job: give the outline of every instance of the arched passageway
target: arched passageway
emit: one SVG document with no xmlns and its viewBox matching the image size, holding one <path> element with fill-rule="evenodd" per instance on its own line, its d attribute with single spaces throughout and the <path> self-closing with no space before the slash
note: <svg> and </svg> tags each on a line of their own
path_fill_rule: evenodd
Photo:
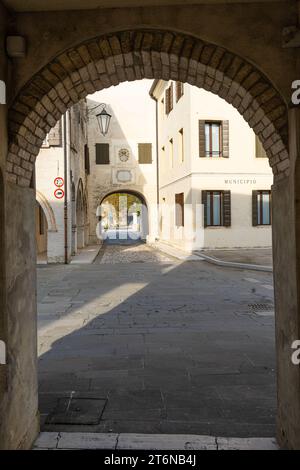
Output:
<svg viewBox="0 0 300 470">
<path fill-rule="evenodd" d="M 125 190 L 118 192 L 112 192 L 103 197 L 100 203 L 100 224 L 98 236 L 108 242 L 127 243 L 135 242 L 139 240 L 145 241 L 149 232 L 148 209 L 144 196 L 135 191 Z"/>
<path fill-rule="evenodd" d="M 35 224 L 36 247 L 37 253 L 37 262 L 47 262 L 48 248 L 48 235 L 47 237 L 48 229 L 48 225 L 46 216 L 43 209 L 41 205 L 37 201 L 35 211 L 36 226 Z"/>
<path fill-rule="evenodd" d="M 264 66 L 256 66 L 245 58 L 235 54 L 223 47 L 199 39 L 191 35 L 165 30 L 141 29 L 117 32 L 97 37 L 63 50 L 31 77 L 10 106 L 9 119 L 9 149 L 6 166 L 7 180 L 10 190 L 11 204 L 21 203 L 32 209 L 32 199 L 29 191 L 35 159 L 46 134 L 66 110 L 88 94 L 125 81 L 146 78 L 174 79 L 204 88 L 220 96 L 237 109 L 259 137 L 267 153 L 274 174 L 275 184 L 273 191 L 273 237 L 275 249 L 274 261 L 277 332 L 279 419 L 278 431 L 281 442 L 293 447 L 299 446 L 300 400 L 299 372 L 290 361 L 290 344 L 299 331 L 299 315 L 296 254 L 298 250 L 294 230 L 295 200 L 294 161 L 299 154 L 299 141 L 296 137 L 299 121 L 298 112 L 292 111 L 288 117 L 287 101 L 262 71 Z M 28 263 L 22 277 L 23 281 L 22 288 L 27 287 L 27 298 L 22 307 L 14 309 L 14 303 L 11 299 L 10 311 L 23 309 L 30 313 L 28 323 L 31 333 L 19 354 L 35 360 L 35 354 L 32 346 L 35 326 L 34 319 L 35 310 L 34 283 L 27 274 L 33 272 L 34 266 Z M 20 408 L 22 400 L 12 400 L 10 408 L 17 404 L 23 427 L 35 430 L 38 422 L 33 417 L 37 414 L 35 371 L 32 367 L 32 373 L 26 382 L 25 398 L 31 397 L 31 407 L 24 411 Z M 29 217 L 25 224 L 19 221 L 19 236 L 26 232 L 29 249 L 34 246 L 27 232 Z M 79 203 L 77 225 L 84 226 L 81 216 L 83 206 L 81 198 Z M 18 254 L 18 244 L 11 243 L 13 251 Z M 9 290 L 17 288 L 17 282 L 15 277 Z M 288 237 L 288 252 L 284 251 Z M 28 198 L 21 198 L 23 192 L 27 194 Z M 13 224 L 11 219 L 8 224 L 8 230 Z M 15 439 L 10 436 L 9 446 Z M 84 244 L 84 233 L 82 239 L 78 244 Z M 19 379 L 17 371 L 15 380 Z"/>
</svg>

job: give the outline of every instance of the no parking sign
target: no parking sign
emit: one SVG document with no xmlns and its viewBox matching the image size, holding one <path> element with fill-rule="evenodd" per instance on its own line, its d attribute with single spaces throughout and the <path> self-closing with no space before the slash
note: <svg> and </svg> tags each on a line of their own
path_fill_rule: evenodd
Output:
<svg viewBox="0 0 300 470">
<path fill-rule="evenodd" d="M 54 192 L 54 196 L 58 199 L 62 199 L 64 196 L 64 191 L 60 188 L 56 189 Z"/>
</svg>

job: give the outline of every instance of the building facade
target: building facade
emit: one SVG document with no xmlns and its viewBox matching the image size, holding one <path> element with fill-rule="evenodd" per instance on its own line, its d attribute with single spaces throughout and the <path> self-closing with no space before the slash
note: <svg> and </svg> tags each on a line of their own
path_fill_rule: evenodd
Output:
<svg viewBox="0 0 300 470">
<path fill-rule="evenodd" d="M 90 173 L 88 177 L 89 199 L 90 241 L 95 243 L 105 235 L 104 230 L 108 222 L 108 215 L 105 205 L 108 196 L 116 194 L 131 194 L 139 198 L 142 203 L 142 214 L 139 221 L 135 219 L 139 214 L 139 210 L 132 215 L 133 223 L 141 226 L 141 237 L 148 241 L 154 241 L 157 233 L 157 210 L 156 159 L 155 134 L 155 106 L 148 94 L 150 83 L 149 79 L 133 83 L 125 83 L 109 90 L 102 90 L 88 100 L 89 111 L 88 134 L 90 162 Z M 96 115 L 100 113 L 105 104 L 105 109 L 111 116 L 110 124 L 106 136 L 101 135 Z M 113 219 L 110 224 L 115 224 Z"/>
<path fill-rule="evenodd" d="M 248 125 L 234 108 L 216 95 L 190 85 L 172 81 L 155 80 L 149 93 L 157 101 L 157 139 L 159 170 L 159 199 L 160 203 L 159 224 L 159 239 L 188 251 L 208 249 L 259 247 L 271 246 L 271 198 L 272 172 L 262 146 Z"/>
<path fill-rule="evenodd" d="M 79 248 L 83 248 L 88 242 L 89 223 L 88 218 L 88 201 L 87 176 L 89 169 L 89 163 L 87 133 L 87 106 L 85 100 L 82 100 L 68 111 L 51 130 L 45 139 L 36 161 L 35 171 L 36 199 L 36 236 L 38 261 L 50 263 L 68 263 Z"/>
</svg>

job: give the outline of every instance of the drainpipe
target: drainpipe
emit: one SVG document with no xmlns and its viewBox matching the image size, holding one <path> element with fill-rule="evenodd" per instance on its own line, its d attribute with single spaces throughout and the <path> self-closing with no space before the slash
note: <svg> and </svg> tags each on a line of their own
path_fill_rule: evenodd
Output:
<svg viewBox="0 0 300 470">
<path fill-rule="evenodd" d="M 158 132 L 158 101 L 156 97 L 154 95 L 154 91 L 159 81 L 158 79 L 155 79 L 153 83 L 149 93 L 151 98 L 155 101 L 156 109 L 156 162 L 156 174 L 157 194 L 156 193 L 157 201 L 157 237 L 159 234 L 159 198 L 160 194 L 159 187 L 159 153 Z"/>
<path fill-rule="evenodd" d="M 64 192 L 65 190 L 64 197 L 64 263 L 68 265 L 68 162 L 67 139 L 67 123 L 69 115 L 68 110 L 63 117 L 63 140 L 64 162 Z"/>
</svg>

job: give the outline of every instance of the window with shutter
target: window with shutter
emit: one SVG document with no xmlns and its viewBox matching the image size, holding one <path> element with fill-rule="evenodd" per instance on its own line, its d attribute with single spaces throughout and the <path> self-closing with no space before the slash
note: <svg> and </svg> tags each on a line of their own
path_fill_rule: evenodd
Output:
<svg viewBox="0 0 300 470">
<path fill-rule="evenodd" d="M 256 150 L 256 158 L 267 158 L 267 156 L 266 151 L 265 151 L 261 142 L 258 136 L 255 136 Z"/>
<path fill-rule="evenodd" d="M 257 200 L 258 192 L 257 190 L 253 190 L 252 193 L 252 224 L 253 226 L 257 226 L 258 224 L 258 209 Z"/>
<path fill-rule="evenodd" d="M 140 164 L 151 164 L 152 162 L 152 144 L 150 143 L 139 143 L 138 146 L 138 160 Z"/>
<path fill-rule="evenodd" d="M 109 154 L 109 144 L 107 143 L 97 143 L 95 144 L 96 154 L 96 164 L 108 164 L 110 163 Z"/>
<path fill-rule="evenodd" d="M 56 125 L 49 131 L 48 136 L 48 145 L 51 146 L 58 146 L 58 147 L 62 146 L 62 125 L 61 120 L 56 123 Z"/>
<path fill-rule="evenodd" d="M 184 225 L 184 193 L 178 193 L 180 194 L 175 194 L 175 223 L 177 227 L 183 227 Z"/>
<path fill-rule="evenodd" d="M 170 113 L 173 108 L 173 82 L 172 82 L 165 92 L 165 110 L 167 115 Z"/>
<path fill-rule="evenodd" d="M 204 227 L 207 227 L 207 191 L 203 190 L 202 192 L 202 196 L 203 214 L 203 219 Z"/>
<path fill-rule="evenodd" d="M 252 191 L 252 220 L 253 226 L 264 225 L 271 225 L 271 191 L 267 190 Z"/>
<path fill-rule="evenodd" d="M 223 120 L 225 121 L 222 121 L 221 131 L 222 139 L 222 143 L 221 156 L 224 158 L 229 158 L 229 121 L 227 120 Z"/>
<path fill-rule="evenodd" d="M 227 227 L 231 226 L 231 196 L 230 191 L 202 191 L 202 200 L 204 211 L 204 227 L 215 226 L 222 226 Z"/>
<path fill-rule="evenodd" d="M 172 111 L 173 107 L 173 98 L 174 94 L 173 87 L 173 83 L 172 81 L 169 88 L 170 90 L 170 111 Z"/>
<path fill-rule="evenodd" d="M 205 122 L 204 120 L 200 120 L 199 123 L 199 156 L 200 158 L 204 158 L 206 156 L 205 151 Z"/>
<path fill-rule="evenodd" d="M 182 96 L 183 96 L 184 92 L 184 86 L 182 82 L 178 81 L 176 83 L 176 101 L 177 103 Z"/>
<path fill-rule="evenodd" d="M 231 192 L 228 190 L 224 191 L 223 192 L 223 225 L 226 227 L 230 227 L 231 225 Z"/>
<path fill-rule="evenodd" d="M 219 157 L 229 158 L 229 120 L 221 121 L 209 121 L 199 120 L 199 157 L 208 157 L 212 158 L 214 157 L 221 158 Z"/>
</svg>

